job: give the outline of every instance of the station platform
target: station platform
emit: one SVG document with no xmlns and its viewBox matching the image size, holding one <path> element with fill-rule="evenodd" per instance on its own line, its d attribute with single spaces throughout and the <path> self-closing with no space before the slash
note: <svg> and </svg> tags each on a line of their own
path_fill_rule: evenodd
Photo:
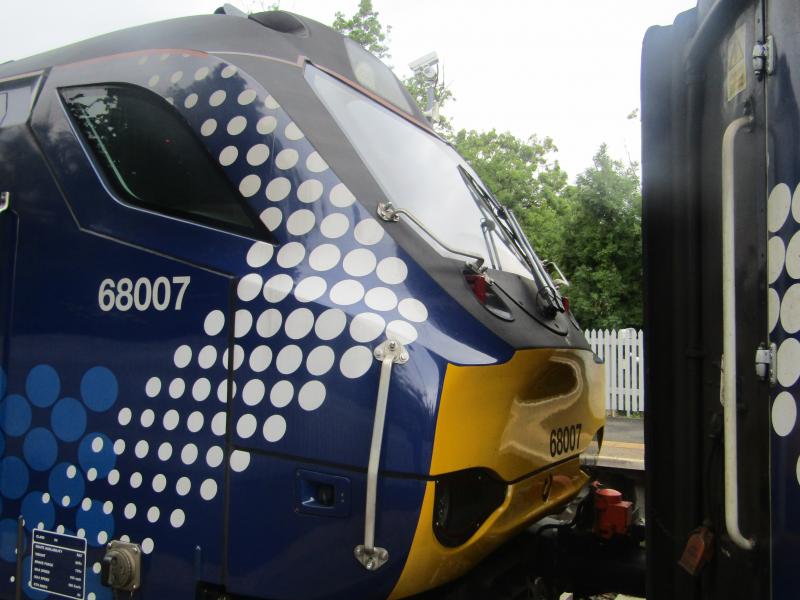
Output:
<svg viewBox="0 0 800 600">
<path fill-rule="evenodd" d="M 644 452 L 643 419 L 639 418 L 617 417 L 607 417 L 603 446 L 597 460 L 597 466 L 609 468 L 644 471 Z"/>
</svg>

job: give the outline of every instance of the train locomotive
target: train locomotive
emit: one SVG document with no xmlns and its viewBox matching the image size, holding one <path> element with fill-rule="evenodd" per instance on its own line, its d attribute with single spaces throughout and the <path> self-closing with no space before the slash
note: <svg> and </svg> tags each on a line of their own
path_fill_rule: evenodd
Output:
<svg viewBox="0 0 800 600">
<path fill-rule="evenodd" d="M 604 428 L 602 372 L 557 286 L 517 224 L 463 159 L 435 133 L 392 71 L 356 43 L 309 19 L 278 11 L 247 16 L 225 8 L 216 13 L 135 27 L 0 66 L 0 191 L 2 403 L 0 407 L 0 597 L 107 599 L 271 598 L 398 598 L 412 596 L 459 577 L 530 523 L 563 507 L 587 482 L 578 457 Z"/>
</svg>

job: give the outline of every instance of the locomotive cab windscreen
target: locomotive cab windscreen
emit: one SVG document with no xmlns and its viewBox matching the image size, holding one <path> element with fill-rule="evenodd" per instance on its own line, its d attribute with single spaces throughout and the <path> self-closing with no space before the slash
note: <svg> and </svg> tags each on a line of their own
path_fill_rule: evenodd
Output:
<svg viewBox="0 0 800 600">
<path fill-rule="evenodd" d="M 62 541 L 82 566 L 82 594 L 104 599 L 134 583 L 102 567 L 139 553 L 137 594 L 144 599 L 212 597 L 285 598 L 405 598 L 456 579 L 529 524 L 562 508 L 588 481 L 578 459 L 604 424 L 602 369 L 520 225 L 454 149 L 436 135 L 397 78 L 378 59 L 325 26 L 296 15 L 276 12 L 245 16 L 221 14 L 180 19 L 133 28 L 0 66 L 0 96 L 10 103 L 0 127 L 0 191 L 9 191 L 9 209 L 0 213 L 2 295 L 3 456 L 0 471 L 0 596 L 66 594 L 58 582 L 12 577 L 40 566 L 31 548 Z"/>
</svg>

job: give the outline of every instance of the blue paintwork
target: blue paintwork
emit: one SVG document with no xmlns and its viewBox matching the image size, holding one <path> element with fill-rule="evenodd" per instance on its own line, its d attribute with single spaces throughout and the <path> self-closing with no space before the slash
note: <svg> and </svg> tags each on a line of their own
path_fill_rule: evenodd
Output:
<svg viewBox="0 0 800 600">
<path fill-rule="evenodd" d="M 269 83 L 254 80 L 220 60 L 197 52 L 155 51 L 54 68 L 44 84 L 30 123 L 34 138 L 20 127 L 0 129 L 0 151 L 14 154 L 14 171 L 0 182 L 14 191 L 14 212 L 0 217 L 4 246 L 17 247 L 13 311 L 2 325 L 4 401 L 0 407 L 3 458 L 0 463 L 0 597 L 11 597 L 17 514 L 26 515 L 29 529 L 38 523 L 88 537 L 90 567 L 97 565 L 105 538 L 127 536 L 136 543 L 151 540 L 155 549 L 144 557 L 143 600 L 193 598 L 196 581 L 225 584 L 230 591 L 256 597 L 384 597 L 400 575 L 415 529 L 431 455 L 442 376 L 448 363 L 482 364 L 508 360 L 512 350 L 472 318 L 385 233 L 373 244 L 353 234 L 357 224 L 373 218 L 361 204 L 330 200 L 330 192 L 342 183 L 334 172 L 306 162 L 315 149 L 292 133 L 288 114 L 267 101 Z M 259 174 L 260 185 L 248 202 L 260 214 L 271 207 L 280 210 L 280 224 L 272 228 L 279 245 L 269 252 L 261 242 L 132 207 L 115 198 L 77 136 L 59 98 L 58 87 L 111 81 L 140 85 L 170 100 L 216 159 L 228 144 L 238 147 L 238 158 L 223 169 L 236 190 L 247 175 Z M 357 314 L 379 311 L 385 323 L 408 320 L 396 307 L 374 310 L 362 299 L 338 306 L 329 292 L 338 281 L 356 279 L 366 291 L 385 286 L 399 299 L 420 299 L 428 314 L 412 324 L 417 338 L 409 344 L 410 362 L 394 369 L 381 468 L 408 477 L 382 476 L 379 490 L 378 543 L 390 550 L 391 561 L 377 573 L 367 573 L 351 555 L 363 534 L 364 487 L 379 366 L 368 354 L 363 373 L 344 375 L 342 356 L 356 346 L 369 353 L 386 335 L 359 342 L 347 330 Z M 182 311 L 101 312 L 96 298 L 102 279 L 191 275 Z M 350 507 L 343 517 L 297 512 L 296 470 L 301 468 L 350 480 Z M 240 280 L 254 274 L 260 283 L 284 273 L 296 284 L 312 276 L 324 279 L 325 293 L 310 302 L 291 294 L 277 302 L 243 293 Z M 331 340 L 321 340 L 313 329 L 295 340 L 285 326 L 288 314 L 307 307 L 316 319 L 333 306 L 346 313 L 346 327 Z M 408 271 L 402 281 L 382 281 L 375 270 L 357 277 L 344 272 L 342 257 L 356 248 L 367 248 L 377 259 L 400 258 Z M 323 243 L 337 246 L 342 256 L 329 270 L 315 270 L 309 262 L 310 251 Z M 247 311 L 254 323 L 234 341 L 234 371 L 229 375 L 223 355 L 230 345 L 236 311 Z M 329 369 L 313 375 L 306 359 L 318 346 L 329 346 L 335 357 Z M 280 350 L 295 344 L 304 358 L 298 368 L 281 374 L 277 366 Z M 319 228 L 324 218 L 336 212 L 348 221 L 347 232 L 329 240 Z M 271 308 L 282 314 L 282 328 L 266 338 L 259 332 L 258 317 Z M 292 192 L 278 202 L 265 197 L 265 185 L 279 176 L 288 178 Z M 244 160 L 248 149 L 262 142 L 271 149 L 266 164 L 253 168 Z M 289 218 L 300 210 L 310 210 L 315 224 L 307 233 L 289 229 Z M 298 198 L 296 190 L 313 179 L 322 184 L 323 196 L 309 203 Z M 306 253 L 297 265 L 282 266 L 281 250 L 298 241 Z M 252 369 L 250 355 L 265 344 L 273 355 L 267 369 Z M 295 389 L 288 404 L 270 402 L 271 389 L 280 382 Z M 274 159 L 285 149 L 298 151 L 297 166 L 281 170 Z M 86 587 L 98 600 L 111 598 L 90 570 Z M 228 135 L 225 125 L 237 115 L 249 122 L 242 134 Z M 260 134 L 254 125 L 265 115 L 276 119 L 275 133 Z M 205 328 L 207 316 L 221 310 L 225 326 L 212 332 Z M 218 356 L 211 367 L 200 366 L 199 352 L 211 345 Z M 260 249 L 274 255 L 264 264 L 248 264 L 248 255 Z M 300 392 L 311 381 L 325 390 L 321 405 L 318 386 L 311 400 Z M 243 89 L 255 90 L 257 99 L 243 106 L 236 100 Z M 220 107 L 211 107 L 207 99 L 218 89 L 228 96 Z M 0 266 L 4 293 L 12 287 L 10 266 Z M 281 422 L 276 440 L 263 434 L 266 423 Z M 211 117 L 219 122 L 213 135 L 203 135 L 203 124 Z M 163 426 L 172 410 L 180 416 L 175 430 Z M 191 350 L 187 366 L 175 354 L 183 345 Z M 194 444 L 197 460 L 183 460 L 183 453 Z M 157 456 L 162 444 L 171 444 L 172 455 Z M 136 504 L 136 516 L 125 516 L 128 503 Z M 197 105 L 187 108 L 188 95 L 198 94 Z M 198 80 L 193 74 L 206 67 L 209 73 Z M 262 394 L 246 395 L 261 382 Z M 254 421 L 252 436 L 243 424 Z M 29 598 L 46 597 L 26 589 Z M 147 387 L 153 377 L 159 389 Z"/>
<path fill-rule="evenodd" d="M 774 36 L 777 50 L 776 73 L 767 79 L 768 117 L 769 121 L 768 144 L 769 158 L 768 189 L 773 190 L 778 184 L 786 184 L 794 196 L 791 211 L 780 229 L 770 235 L 779 237 L 787 249 L 792 239 L 800 233 L 800 162 L 798 152 L 800 141 L 800 116 L 797 97 L 800 90 L 800 9 L 794 1 L 770 0 L 768 4 L 768 33 Z M 800 556 L 800 466 L 800 425 L 795 421 L 789 432 L 778 434 L 775 427 L 771 427 L 772 567 L 772 597 L 777 600 L 796 597 L 800 584 L 800 572 L 797 568 L 797 561 Z M 781 312 L 791 312 L 784 302 L 785 295 L 790 288 L 798 283 L 784 267 L 775 282 L 770 286 L 781 300 Z M 773 405 L 780 394 L 790 393 L 796 411 L 800 395 L 800 382 L 784 380 L 772 389 L 771 396 Z M 787 331 L 780 317 L 770 333 L 770 340 L 780 349 L 789 339 L 798 339 L 798 331 Z M 788 251 L 786 263 L 797 263 L 797 257 L 790 258 Z"/>
</svg>

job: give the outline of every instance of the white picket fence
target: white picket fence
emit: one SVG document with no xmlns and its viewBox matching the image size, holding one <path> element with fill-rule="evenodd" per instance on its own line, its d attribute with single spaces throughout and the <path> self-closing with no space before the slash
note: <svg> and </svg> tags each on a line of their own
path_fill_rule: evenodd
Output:
<svg viewBox="0 0 800 600">
<path fill-rule="evenodd" d="M 604 362 L 606 380 L 605 387 L 606 411 L 612 414 L 626 414 L 643 413 L 645 409 L 644 384 L 644 333 L 633 329 L 623 329 L 621 330 L 586 330 L 585 335 L 593 350 Z"/>
</svg>

